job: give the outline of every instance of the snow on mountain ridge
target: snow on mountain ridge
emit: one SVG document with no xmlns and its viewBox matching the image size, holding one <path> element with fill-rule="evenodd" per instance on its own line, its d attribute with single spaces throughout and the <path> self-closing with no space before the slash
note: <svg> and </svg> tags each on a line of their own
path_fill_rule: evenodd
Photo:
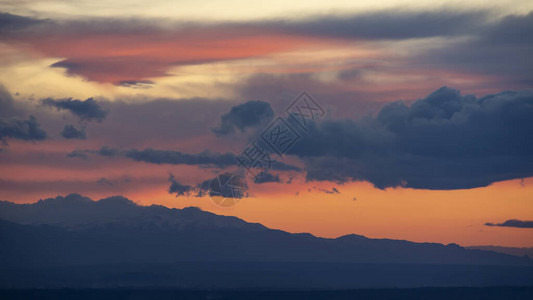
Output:
<svg viewBox="0 0 533 300">
<path fill-rule="evenodd" d="M 106 224 L 118 224 L 130 226 L 147 223 L 166 228 L 177 228 L 194 226 L 199 227 L 210 226 L 240 228 L 248 227 L 254 229 L 265 228 L 259 224 L 248 223 L 238 218 L 221 216 L 207 212 L 195 207 L 189 207 L 181 209 L 169 208 L 160 205 L 142 206 L 122 196 L 113 196 L 95 201 L 77 194 L 71 194 L 64 196 L 49 198 L 30 204 L 16 204 L 5 201 L 0 202 L 0 219 L 6 220 L 22 224 L 38 225 L 43 224 L 64 227 L 71 229 L 82 228 Z"/>
</svg>

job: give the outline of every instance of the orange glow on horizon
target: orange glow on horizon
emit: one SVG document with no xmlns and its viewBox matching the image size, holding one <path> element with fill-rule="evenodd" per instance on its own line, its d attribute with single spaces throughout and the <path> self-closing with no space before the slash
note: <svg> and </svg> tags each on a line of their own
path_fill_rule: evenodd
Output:
<svg viewBox="0 0 533 300">
<path fill-rule="evenodd" d="M 358 234 L 373 238 L 403 239 L 417 242 L 456 243 L 462 246 L 485 245 L 495 245 L 513 247 L 533 247 L 533 230 L 526 228 L 495 227 L 484 226 L 486 222 L 501 223 L 509 219 L 532 220 L 533 216 L 530 206 L 531 196 L 533 192 L 533 178 L 522 180 L 512 180 L 496 183 L 486 187 L 463 190 L 418 190 L 406 188 L 391 188 L 384 190 L 377 189 L 367 182 L 355 182 L 336 186 L 341 194 L 325 194 L 312 187 L 330 189 L 336 185 L 328 182 L 313 182 L 307 183 L 297 180 L 290 185 L 284 184 L 275 184 L 251 185 L 251 197 L 242 199 L 235 207 L 221 208 L 212 203 L 209 197 L 175 197 L 167 192 L 168 184 L 162 182 L 146 185 L 141 189 L 124 189 L 122 195 L 142 205 L 158 204 L 173 208 L 180 208 L 193 206 L 218 214 L 238 217 L 253 223 L 260 223 L 268 227 L 295 233 L 300 232 L 308 232 L 318 236 L 332 238 L 348 234 Z M 116 194 L 95 190 L 83 194 L 96 200 Z M 58 194 L 40 192 L 38 198 L 54 197 Z M 34 202 L 38 199 L 28 200 L 27 196 L 23 202 Z"/>
</svg>

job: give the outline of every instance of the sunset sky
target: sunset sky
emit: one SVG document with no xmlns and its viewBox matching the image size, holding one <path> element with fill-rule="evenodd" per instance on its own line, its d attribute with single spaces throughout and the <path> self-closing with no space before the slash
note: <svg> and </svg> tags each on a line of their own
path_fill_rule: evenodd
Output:
<svg viewBox="0 0 533 300">
<path fill-rule="evenodd" d="M 533 212 L 533 2 L 516 0 L 488 1 L 325 1 L 266 1 L 259 5 L 251 1 L 126 1 L 8 0 L 0 3 L 0 199 L 24 204 L 73 192 L 96 199 L 120 194 L 142 205 L 158 204 L 178 208 L 193 206 L 218 214 L 229 215 L 290 232 L 309 232 L 317 236 L 334 237 L 354 233 L 373 238 L 405 239 L 410 241 L 522 247 L 533 247 Z M 233 207 L 218 207 L 203 189 L 214 177 L 239 169 L 234 159 L 278 119 L 292 125 L 301 138 L 281 156 L 265 147 L 275 162 L 261 179 L 248 181 L 246 195 Z M 324 112 L 300 128 L 289 115 L 290 106 L 305 90 Z"/>
</svg>

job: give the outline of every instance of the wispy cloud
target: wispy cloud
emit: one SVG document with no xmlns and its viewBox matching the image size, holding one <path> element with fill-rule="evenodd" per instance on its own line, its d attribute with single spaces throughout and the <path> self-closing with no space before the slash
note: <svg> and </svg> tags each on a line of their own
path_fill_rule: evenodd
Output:
<svg viewBox="0 0 533 300">
<path fill-rule="evenodd" d="M 235 159 L 235 155 L 231 153 L 222 153 L 207 151 L 196 153 L 185 153 L 178 151 L 147 148 L 141 150 L 135 149 L 122 150 L 105 146 L 97 150 L 76 150 L 67 154 L 67 157 L 88 159 L 90 154 L 94 154 L 107 157 L 124 157 L 138 162 L 142 162 L 154 164 L 189 165 L 217 168 L 223 169 L 224 168 L 238 165 L 238 161 Z M 271 169 L 289 171 L 301 171 L 301 168 L 280 162 L 275 162 Z"/>
<path fill-rule="evenodd" d="M 509 220 L 508 220 L 502 223 L 485 223 L 486 226 L 493 226 L 506 227 L 525 228 L 533 228 L 533 221 L 525 221 L 513 219 Z"/>
</svg>

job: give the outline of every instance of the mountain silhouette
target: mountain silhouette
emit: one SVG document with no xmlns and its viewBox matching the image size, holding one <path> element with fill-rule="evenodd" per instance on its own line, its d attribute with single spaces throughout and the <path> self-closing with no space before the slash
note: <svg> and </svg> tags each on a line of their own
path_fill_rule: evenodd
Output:
<svg viewBox="0 0 533 300">
<path fill-rule="evenodd" d="M 310 234 L 293 234 L 279 230 L 270 229 L 260 224 L 246 222 L 236 217 L 221 216 L 195 208 L 173 209 L 157 205 L 141 206 L 123 197 L 117 196 L 95 201 L 77 194 L 72 194 L 65 197 L 50 198 L 31 204 L 16 204 L 5 201 L 0 202 L 0 269 L 15 270 L 31 270 L 32 276 L 54 268 L 62 268 L 63 275 L 77 272 L 90 266 L 99 266 L 104 274 L 108 274 L 107 266 L 115 266 L 119 269 L 129 266 L 152 266 L 149 273 L 153 275 L 166 272 L 168 266 L 181 265 L 180 269 L 195 270 L 207 266 L 226 266 L 221 268 L 229 272 L 241 268 L 243 273 L 250 272 L 251 276 L 264 276 L 264 272 L 257 272 L 257 266 L 282 274 L 292 268 L 310 268 L 310 272 L 323 268 L 340 276 L 336 270 L 343 270 L 350 265 L 380 265 L 370 270 L 384 268 L 397 276 L 406 269 L 400 265 L 416 266 L 418 279 L 423 279 L 422 274 L 430 270 L 446 270 L 452 274 L 464 274 L 466 281 L 456 283 L 464 285 L 489 278 L 482 270 L 492 274 L 504 274 L 502 269 L 512 275 L 494 280 L 512 285 L 524 281 L 533 283 L 532 261 L 528 258 L 489 251 L 464 248 L 454 244 L 444 245 L 436 243 L 416 243 L 402 240 L 372 239 L 357 235 L 348 235 L 333 239 L 316 237 Z M 15 286 L 21 282 L 5 274 L 1 279 Z M 376 285 L 383 284 L 385 276 L 376 274 L 376 282 L 367 282 Z M 41 283 L 49 274 L 29 281 L 33 284 Z M 416 286 L 424 282 L 415 280 L 410 286 Z M 437 280 L 433 285 L 444 284 Z M 459 272 L 455 266 L 461 266 Z"/>
</svg>

